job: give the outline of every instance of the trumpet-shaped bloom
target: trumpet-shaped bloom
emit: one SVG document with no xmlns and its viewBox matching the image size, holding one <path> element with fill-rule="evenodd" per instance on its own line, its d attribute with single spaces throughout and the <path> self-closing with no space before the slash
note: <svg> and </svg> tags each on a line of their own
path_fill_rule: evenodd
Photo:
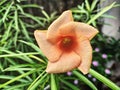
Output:
<svg viewBox="0 0 120 90">
<path fill-rule="evenodd" d="M 91 64 L 92 56 L 92 50 L 91 46 L 90 41 L 98 32 L 98 30 L 97 30 L 93 27 L 84 23 L 77 22 L 73 21 L 73 19 L 72 14 L 70 10 L 66 10 L 68 11 L 64 11 L 61 16 L 52 23 L 48 28 L 49 29 L 44 31 L 36 30 L 34 33 L 36 40 L 39 46 L 44 54 L 48 59 L 48 64 L 46 70 L 46 72 L 51 73 L 60 73 L 67 72 L 75 68 L 77 68 L 82 72 L 85 74 L 88 73 Z"/>
</svg>

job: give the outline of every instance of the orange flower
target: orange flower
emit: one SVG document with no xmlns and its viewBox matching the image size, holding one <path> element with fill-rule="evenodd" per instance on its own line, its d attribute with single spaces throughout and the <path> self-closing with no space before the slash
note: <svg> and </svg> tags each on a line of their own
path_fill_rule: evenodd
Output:
<svg viewBox="0 0 120 90">
<path fill-rule="evenodd" d="M 47 67 L 46 72 L 51 73 L 60 73 L 69 71 L 75 68 L 77 68 L 82 72 L 85 74 L 87 74 L 90 68 L 92 57 L 92 49 L 90 44 L 90 40 L 98 33 L 98 30 L 97 30 L 91 26 L 84 23 L 76 22 L 73 21 L 73 19 L 72 14 L 70 10 L 66 11 L 64 11 L 61 16 L 52 23 L 49 27 L 47 31 L 44 31 L 36 30 L 34 34 L 38 44 L 41 49 L 48 59 L 48 63 Z"/>
</svg>

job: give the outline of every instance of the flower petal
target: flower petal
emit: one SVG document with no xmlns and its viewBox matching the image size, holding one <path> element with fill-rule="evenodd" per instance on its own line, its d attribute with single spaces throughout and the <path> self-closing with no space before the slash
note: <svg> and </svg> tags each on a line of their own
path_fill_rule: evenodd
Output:
<svg viewBox="0 0 120 90">
<path fill-rule="evenodd" d="M 34 33 L 36 40 L 39 46 L 45 55 L 48 59 L 49 61 L 53 62 L 57 61 L 60 57 L 62 53 L 62 51 L 58 48 L 56 48 L 58 47 L 52 44 L 48 41 L 46 39 L 46 32 L 40 31 L 41 30 L 36 30 Z"/>
<path fill-rule="evenodd" d="M 65 10 L 59 18 L 58 18 L 49 26 L 47 34 L 47 39 L 52 42 L 55 42 L 56 40 L 58 28 L 63 25 L 71 21 L 73 21 L 72 12 L 69 10 L 66 11 Z"/>
<path fill-rule="evenodd" d="M 69 23 L 62 25 L 58 30 L 59 35 L 62 36 L 74 36 L 75 38 L 76 34 L 75 30 L 73 30 L 74 27 L 75 29 L 74 24 L 69 25 L 70 21 Z"/>
<path fill-rule="evenodd" d="M 69 71 L 79 66 L 80 64 L 80 60 L 81 62 L 80 58 L 81 57 L 74 52 L 69 52 L 71 53 L 66 53 L 62 54 L 61 58 L 57 61 L 52 63 L 53 62 L 48 62 L 48 66 L 47 67 L 46 72 L 51 73 L 61 73 Z"/>
<path fill-rule="evenodd" d="M 78 68 L 79 70 L 85 74 L 87 74 L 89 71 L 91 65 L 92 57 L 92 48 L 90 44 L 89 40 L 85 40 L 85 41 L 80 42 L 78 46 L 79 48 L 74 51 L 79 54 L 81 57 L 81 63 Z"/>
<path fill-rule="evenodd" d="M 67 33 L 64 31 L 68 30 L 67 31 L 69 30 L 70 34 L 72 32 L 76 34 L 78 38 L 82 36 L 84 36 L 88 38 L 90 41 L 98 32 L 98 30 L 91 26 L 87 24 L 78 22 L 70 22 L 66 24 L 60 27 L 60 28 L 64 28 L 65 29 L 60 29 L 60 32 L 65 33 Z"/>
</svg>

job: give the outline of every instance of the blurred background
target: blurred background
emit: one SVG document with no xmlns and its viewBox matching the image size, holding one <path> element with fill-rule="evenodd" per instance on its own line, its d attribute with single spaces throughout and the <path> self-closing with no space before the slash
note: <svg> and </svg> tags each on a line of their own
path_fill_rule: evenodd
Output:
<svg viewBox="0 0 120 90">
<path fill-rule="evenodd" d="M 82 22 L 89 24 L 97 28 L 100 32 L 91 42 L 93 49 L 93 59 L 91 67 L 92 68 L 98 72 L 111 80 L 120 87 L 120 0 L 0 0 L 0 86 L 1 90 L 26 90 L 29 85 L 35 80 L 36 80 L 37 76 L 41 74 L 45 68 L 45 64 L 40 62 L 42 58 L 44 61 L 44 55 L 41 54 L 41 52 L 38 47 L 34 37 L 33 33 L 36 29 L 45 30 L 46 30 L 51 23 L 64 11 L 68 9 L 72 11 L 73 15 L 75 21 Z M 72 74 L 72 72 L 67 72 L 60 76 L 61 77 L 66 81 L 71 83 L 77 87 L 81 88 L 81 90 L 92 90 L 89 86 L 84 83 Z M 100 82 L 90 74 L 88 74 L 84 76 L 87 77 L 90 81 L 94 83 L 98 90 L 110 90 L 109 88 Z M 36 90 L 49 90 L 49 77 L 47 77 L 42 84 L 40 82 L 40 85 L 36 85 Z M 64 86 L 59 90 L 71 90 L 66 86 L 67 84 L 66 83 L 61 81 L 61 86 Z M 21 75 L 22 78 L 14 79 L 15 77 L 19 77 Z M 28 72 L 33 69 L 35 69 L 34 72 Z M 41 71 L 36 71 L 39 69 Z M 67 77 L 68 79 L 64 78 Z M 41 88 L 43 89 L 38 89 Z"/>
</svg>

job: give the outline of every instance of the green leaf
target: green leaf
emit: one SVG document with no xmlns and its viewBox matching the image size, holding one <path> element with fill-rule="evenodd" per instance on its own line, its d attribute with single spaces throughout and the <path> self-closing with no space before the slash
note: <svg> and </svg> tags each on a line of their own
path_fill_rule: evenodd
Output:
<svg viewBox="0 0 120 90">
<path fill-rule="evenodd" d="M 13 41 L 16 48 L 17 44 L 17 43 L 19 31 L 16 30 L 15 34 L 13 38 Z M 16 29 L 15 26 L 14 28 Z"/>
<path fill-rule="evenodd" d="M 90 5 L 88 1 L 89 0 L 85 0 L 85 5 L 88 11 L 90 12 Z"/>
<path fill-rule="evenodd" d="M 12 27 L 13 21 L 12 19 L 11 22 L 10 22 L 8 27 L 5 33 L 4 34 L 2 39 L 1 42 L 5 42 L 9 37 L 10 35 L 10 31 Z"/>
<path fill-rule="evenodd" d="M 116 19 L 116 17 L 112 16 L 113 15 L 103 14 L 101 17 L 107 18 Z"/>
<path fill-rule="evenodd" d="M 114 83 L 108 79 L 97 72 L 92 69 L 90 69 L 89 73 L 103 83 L 113 90 L 120 90 L 120 87 L 119 87 Z"/>
<path fill-rule="evenodd" d="M 40 5 L 32 4 L 24 4 L 26 5 L 21 5 L 22 8 L 37 8 L 41 9 L 42 7 Z"/>
<path fill-rule="evenodd" d="M 31 82 L 26 82 L 28 83 L 16 84 L 12 86 L 11 85 L 6 87 L 4 87 L 6 88 L 2 90 L 23 90 L 24 87 L 29 85 L 30 83 Z"/>
<path fill-rule="evenodd" d="M 43 15 L 47 18 L 48 21 L 50 18 L 47 13 L 43 10 L 42 11 Z"/>
<path fill-rule="evenodd" d="M 35 60 L 39 60 L 37 61 L 44 63 L 44 64 L 48 63 L 38 57 L 34 55 L 29 55 L 30 58 L 34 58 Z"/>
<path fill-rule="evenodd" d="M 25 15 L 26 17 L 31 19 L 35 21 L 41 25 L 42 26 L 44 26 L 44 24 L 36 17 L 32 15 L 27 13 L 23 13 L 24 17 Z"/>
<path fill-rule="evenodd" d="M 63 80 L 65 79 L 60 79 L 60 81 L 69 87 L 73 90 L 80 90 L 80 89 L 76 87 L 76 86 L 72 84 L 67 81 Z"/>
<path fill-rule="evenodd" d="M 40 54 L 36 52 L 29 53 L 31 52 L 28 53 L 24 53 L 16 54 L 10 54 L 0 55 L 0 59 L 2 57 L 10 57 L 21 56 L 33 54 L 34 55 Z"/>
<path fill-rule="evenodd" d="M 22 43 L 26 43 L 25 44 L 31 47 L 35 50 L 46 60 L 48 59 L 44 56 L 46 55 L 43 55 L 43 54 L 39 47 L 38 47 L 34 44 L 30 42 L 22 41 L 24 40 L 18 40 Z"/>
<path fill-rule="evenodd" d="M 98 90 L 94 84 L 84 76 L 80 73 L 79 72 L 74 70 L 73 73 L 75 75 L 81 80 L 94 90 Z"/>
<path fill-rule="evenodd" d="M 15 78 L 16 76 L 3 75 L 0 75 L 0 79 L 9 80 L 7 79 L 11 80 Z M 24 79 L 20 79 L 16 80 L 19 81 L 23 83 L 27 83 L 28 81 Z"/>
<path fill-rule="evenodd" d="M 7 8 L 5 13 L 2 19 L 3 21 L 4 22 L 11 8 L 13 4 L 13 2 L 11 2 L 11 3 L 8 8 Z"/>
<path fill-rule="evenodd" d="M 0 2 L 0 6 L 6 2 L 8 0 L 1 0 Z"/>
<path fill-rule="evenodd" d="M 15 25 L 16 31 L 18 31 L 19 33 L 20 29 L 19 31 L 18 20 L 18 12 L 19 11 L 15 10 L 14 15 Z"/>
<path fill-rule="evenodd" d="M 93 11 L 97 5 L 98 0 L 93 0 L 93 1 L 91 5 L 91 11 Z"/>
<path fill-rule="evenodd" d="M 1 51 L 9 54 L 1 55 L 0 56 L 1 57 L 5 57 L 3 58 L 8 57 L 14 57 L 19 58 L 29 63 L 32 63 L 33 65 L 34 61 L 29 57 L 27 56 L 30 55 L 28 56 L 32 55 L 36 55 L 40 53 L 34 52 L 32 53 L 28 52 L 30 53 L 25 53 L 18 51 L 17 52 L 19 53 L 12 52 L 8 50 L 2 49 Z"/>
<path fill-rule="evenodd" d="M 2 88 L 9 84 L 14 82 L 20 79 L 21 78 L 33 73 L 37 71 L 38 70 L 33 70 L 31 71 L 30 71 L 21 75 L 14 78 L 15 79 L 10 80 L 5 83 L 0 85 L 0 88 Z"/>
<path fill-rule="evenodd" d="M 98 13 L 92 18 L 86 23 L 89 24 L 90 24 L 97 19 L 103 14 L 112 8 L 113 8 L 113 7 L 115 4 L 115 2 L 110 5 L 106 7 Z"/>
<path fill-rule="evenodd" d="M 22 5 L 16 4 L 17 8 L 17 9 L 21 11 L 21 13 L 24 13 L 24 11 L 22 7 L 20 6 Z"/>
<path fill-rule="evenodd" d="M 54 74 L 51 74 L 51 90 L 58 90 L 57 87 L 56 83 L 55 76 Z"/>
<path fill-rule="evenodd" d="M 29 57 L 29 55 L 24 55 L 21 57 L 20 55 L 19 58 L 23 59 L 23 60 L 28 62 L 32 64 L 35 62 Z M 24 52 L 16 51 L 20 54 L 22 54 Z M 31 55 L 33 54 L 29 54 Z"/>
<path fill-rule="evenodd" d="M 33 81 L 27 89 L 27 90 L 31 90 L 31 89 L 38 80 L 42 77 L 45 72 L 44 70 L 37 78 Z"/>
<path fill-rule="evenodd" d="M 37 87 L 42 83 L 43 83 L 43 80 L 47 77 L 47 73 L 45 74 L 38 80 L 34 83 L 35 84 L 31 86 L 31 88 L 26 89 L 28 90 L 36 90 Z"/>
<path fill-rule="evenodd" d="M 20 64 L 12 66 L 11 66 L 3 70 L 4 71 L 16 71 L 23 70 L 25 71 L 28 70 L 26 71 L 31 70 L 35 69 L 31 67 L 34 65 L 30 64 L 22 64 L 18 65 Z M 29 68 L 28 69 L 28 67 L 29 67 Z"/>
<path fill-rule="evenodd" d="M 31 38 L 29 36 L 29 32 L 27 31 L 23 21 L 20 19 L 19 20 L 22 30 L 20 31 L 22 31 L 26 38 L 27 39 L 32 42 Z"/>
</svg>

